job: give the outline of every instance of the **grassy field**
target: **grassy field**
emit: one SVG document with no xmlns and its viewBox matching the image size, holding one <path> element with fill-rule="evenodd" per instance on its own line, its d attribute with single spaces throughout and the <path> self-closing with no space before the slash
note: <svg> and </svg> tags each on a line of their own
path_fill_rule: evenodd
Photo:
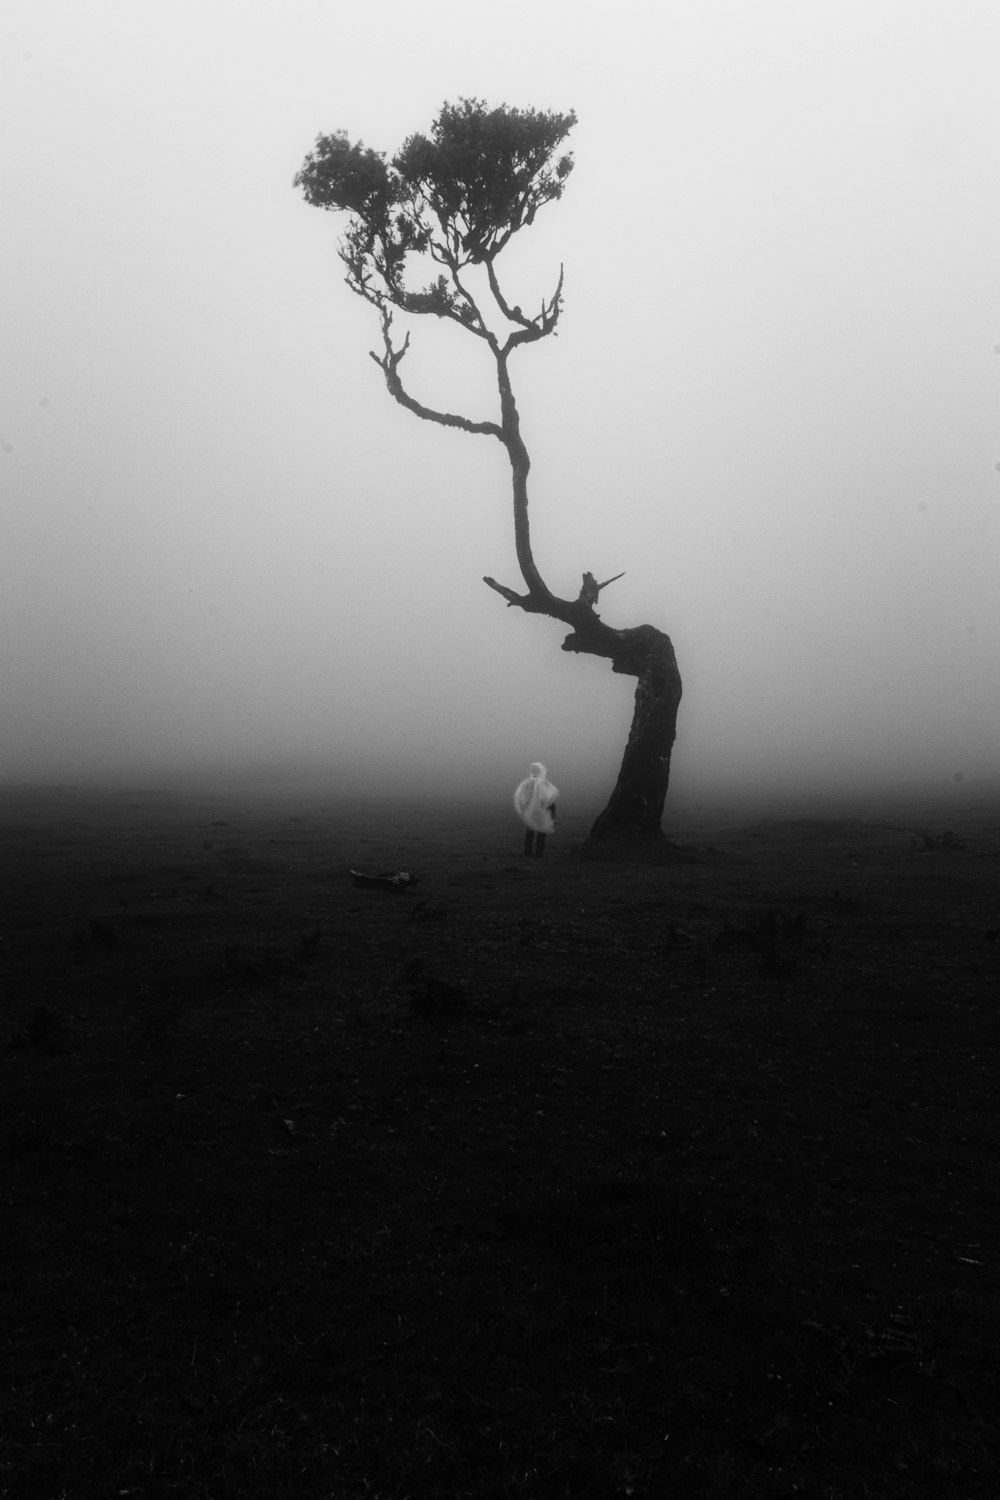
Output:
<svg viewBox="0 0 1000 1500">
<path fill-rule="evenodd" d="M 635 866 L 580 857 L 585 825 L 567 816 L 543 861 L 524 861 L 513 814 L 421 804 L 22 789 L 0 793 L 3 1298 L 6 1350 L 0 1412 L 0 1497 L 343 1500 L 652 1496 L 996 1500 L 1000 1493 L 1000 1186 L 997 1101 L 1000 1010 L 1000 806 L 893 804 L 770 810 L 690 808 L 670 830 L 682 848 L 664 863 Z M 354 888 L 348 869 L 409 868 L 420 883 L 407 895 Z"/>
</svg>

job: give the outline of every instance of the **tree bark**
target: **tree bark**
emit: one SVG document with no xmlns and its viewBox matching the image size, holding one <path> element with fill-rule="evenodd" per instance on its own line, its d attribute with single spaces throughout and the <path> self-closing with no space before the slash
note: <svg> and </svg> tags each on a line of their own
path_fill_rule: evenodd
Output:
<svg viewBox="0 0 1000 1500">
<path fill-rule="evenodd" d="M 663 841 L 662 822 L 682 684 L 670 637 L 648 624 L 636 628 L 611 632 L 618 638 L 619 648 L 611 658 L 613 671 L 637 677 L 632 724 L 615 786 L 607 805 L 591 828 L 588 843 L 600 844 L 655 845 Z M 607 655 L 606 644 L 588 644 L 586 631 L 573 633 L 563 643 L 564 650 Z"/>
</svg>

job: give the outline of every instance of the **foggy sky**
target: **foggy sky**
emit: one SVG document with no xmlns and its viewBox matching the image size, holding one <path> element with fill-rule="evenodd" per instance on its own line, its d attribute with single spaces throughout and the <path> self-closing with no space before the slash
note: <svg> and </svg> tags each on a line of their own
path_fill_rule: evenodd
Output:
<svg viewBox="0 0 1000 1500">
<path fill-rule="evenodd" d="M 519 352 L 512 370 L 532 462 L 531 510 L 536 561 L 553 590 L 575 596 L 582 572 L 627 575 L 602 597 L 601 614 L 614 627 L 651 623 L 671 634 L 684 682 L 672 785 L 785 777 L 797 784 L 992 776 L 1000 742 L 1000 89 L 1000 14 L 993 0 L 618 4 L 601 25 L 568 1 L 471 8 L 451 0 L 387 5 L 20 0 L 6 6 L 0 94 L 4 146 L 0 443 L 0 780 L 147 779 L 182 769 L 304 764 L 345 786 L 415 770 L 424 786 L 512 784 L 539 757 L 563 788 L 613 780 L 627 733 L 633 684 L 595 659 L 563 655 L 559 624 L 506 609 L 481 576 L 517 586 L 507 462 L 498 442 L 423 424 L 392 402 L 368 354 L 379 338 L 374 312 L 345 288 L 336 248 L 343 221 L 307 207 L 290 182 L 318 133 L 341 129 L 388 153 L 459 96 L 579 113 L 569 188 L 507 252 L 509 300 L 537 306 L 565 265 L 565 307 L 558 338 Z M 491 367 L 458 329 L 418 320 L 403 372 L 414 395 L 479 419 L 495 415 Z"/>
</svg>

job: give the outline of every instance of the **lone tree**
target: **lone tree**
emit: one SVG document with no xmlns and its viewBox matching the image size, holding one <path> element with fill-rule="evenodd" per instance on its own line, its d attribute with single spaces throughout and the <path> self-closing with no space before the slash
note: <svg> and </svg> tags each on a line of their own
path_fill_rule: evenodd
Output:
<svg viewBox="0 0 1000 1500">
<path fill-rule="evenodd" d="M 339 132 L 320 136 L 294 180 L 310 205 L 349 215 L 339 250 L 350 289 L 376 307 L 381 322 L 382 350 L 371 353 L 394 400 L 423 419 L 500 441 L 511 466 L 516 556 L 526 590 L 523 594 L 488 577 L 483 581 L 513 607 L 553 618 L 571 627 L 561 649 L 608 658 L 614 671 L 637 678 L 633 719 L 616 786 L 591 831 L 591 840 L 659 841 L 682 683 L 669 637 L 648 624 L 619 630 L 604 623 L 596 609 L 601 591 L 616 579 L 600 582 L 587 571 L 576 599 L 562 599 L 549 590 L 535 562 L 530 540 L 527 481 L 530 465 L 508 369 L 513 352 L 555 333 L 563 308 L 563 270 L 550 297 L 532 315 L 507 301 L 498 279 L 497 260 L 514 235 L 532 224 L 540 207 L 561 197 L 573 166 L 572 155 L 561 150 L 577 116 L 499 106 L 490 110 L 481 100 L 465 99 L 442 107 L 428 135 L 412 134 L 392 160 Z M 425 406 L 405 388 L 399 370 L 411 342 L 408 330 L 400 343 L 393 326 L 396 312 L 447 319 L 484 344 L 496 365 L 500 419 L 479 421 Z"/>
</svg>

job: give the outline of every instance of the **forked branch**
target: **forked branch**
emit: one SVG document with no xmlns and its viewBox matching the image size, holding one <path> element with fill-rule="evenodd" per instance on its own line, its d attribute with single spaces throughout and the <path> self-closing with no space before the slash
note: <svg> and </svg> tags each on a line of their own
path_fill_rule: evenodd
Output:
<svg viewBox="0 0 1000 1500">
<path fill-rule="evenodd" d="M 584 573 L 579 597 L 581 601 L 592 606 L 596 604 L 601 591 L 612 583 L 624 576 L 624 572 L 618 574 L 602 583 L 598 584 L 594 575 L 588 571 Z"/>
<path fill-rule="evenodd" d="M 409 332 L 398 348 L 394 347 L 391 335 L 392 315 L 389 309 L 383 305 L 381 309 L 381 318 L 384 352 L 381 356 L 374 351 L 369 351 L 372 359 L 382 369 L 388 390 L 398 403 L 423 419 L 472 433 L 492 436 L 503 442 L 504 434 L 500 425 L 490 421 L 476 422 L 461 415 L 437 411 L 419 402 L 405 390 L 398 372 L 398 367 L 406 353 L 409 345 Z"/>
</svg>

